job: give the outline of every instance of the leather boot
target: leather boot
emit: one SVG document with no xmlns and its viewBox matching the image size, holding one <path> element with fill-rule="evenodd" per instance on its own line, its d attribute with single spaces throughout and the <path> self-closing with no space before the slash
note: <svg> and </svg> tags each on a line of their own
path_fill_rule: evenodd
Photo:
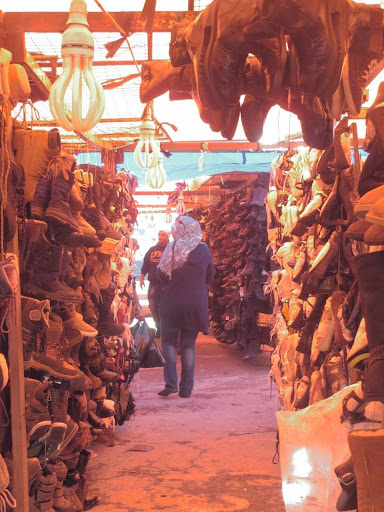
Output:
<svg viewBox="0 0 384 512">
<path fill-rule="evenodd" d="M 63 482 L 67 474 L 67 468 L 63 462 L 59 461 L 54 464 L 52 463 L 47 464 L 48 469 L 54 474 L 56 475 L 57 480 L 55 488 L 53 494 L 53 507 L 56 512 L 76 512 L 76 508 L 64 497 L 63 488 Z"/>
<path fill-rule="evenodd" d="M 354 33 L 348 51 L 347 60 L 343 68 L 342 81 L 345 99 L 348 107 L 348 111 L 353 115 L 358 115 L 360 111 L 364 92 L 367 85 L 367 78 L 369 74 L 370 67 L 376 63 L 382 56 L 383 42 L 382 30 L 383 12 L 380 6 L 366 5 L 359 3 L 355 11 L 350 29 Z"/>
<path fill-rule="evenodd" d="M 117 336 L 122 335 L 125 329 L 124 325 L 120 325 L 115 322 L 113 317 L 113 313 L 111 307 L 115 294 L 115 290 L 110 287 L 109 288 L 101 290 L 102 301 L 99 305 L 99 316 L 98 320 L 97 329 L 100 335 L 107 336 Z"/>
<path fill-rule="evenodd" d="M 384 508 L 384 475 L 381 462 L 384 457 L 384 429 L 376 430 L 356 430 L 348 433 L 348 443 L 352 456 L 354 472 L 356 478 L 357 488 L 357 507 L 359 512 L 381 512 Z"/>
<path fill-rule="evenodd" d="M 23 285 L 23 289 L 25 293 L 29 293 L 35 296 L 49 299 L 55 301 L 71 303 L 79 303 L 81 300 L 80 296 L 72 289 L 64 283 L 60 282 L 59 279 L 63 254 L 63 247 L 51 244 L 46 239 L 42 239 L 38 247 L 39 253 L 39 257 L 35 261 L 32 274 L 29 281 Z"/>
<path fill-rule="evenodd" d="M 31 359 L 25 362 L 25 367 L 33 368 L 40 371 L 44 371 L 50 375 L 60 379 L 71 381 L 78 379 L 80 373 L 78 369 L 68 362 L 65 358 L 65 347 L 62 338 L 63 327 L 56 321 L 56 316 L 54 313 L 50 313 L 45 339 L 44 350 L 36 350 L 31 355 Z"/>
<path fill-rule="evenodd" d="M 79 226 L 73 216 L 69 206 L 69 201 L 71 190 L 75 180 L 72 168 L 76 164 L 76 160 L 70 155 L 62 157 L 64 168 L 54 177 L 52 182 L 51 197 L 47 208 L 44 215 L 44 220 L 48 223 L 55 225 L 64 226 L 70 231 L 79 231 Z"/>
<path fill-rule="evenodd" d="M 337 501 L 336 506 L 337 511 L 341 512 L 353 510 L 357 509 L 357 488 L 356 481 L 353 464 L 352 457 L 345 462 L 341 464 L 334 469 L 336 475 L 342 488 L 342 491 Z"/>
<path fill-rule="evenodd" d="M 86 472 L 88 463 L 91 457 L 91 452 L 85 449 L 80 452 L 77 468 L 80 478 L 80 482 L 76 494 L 83 505 L 86 499 L 87 491 L 87 487 Z"/>
<path fill-rule="evenodd" d="M 384 331 L 382 327 L 382 323 L 384 296 L 384 276 L 382 271 L 384 264 L 384 251 L 379 251 L 360 255 L 355 257 L 353 261 L 353 270 L 356 277 L 360 292 L 362 311 L 365 321 L 366 331 L 370 354 L 368 361 L 368 368 L 363 385 L 364 397 L 366 401 L 380 401 L 384 403 Z"/>
<path fill-rule="evenodd" d="M 83 212 L 83 214 L 86 219 L 93 227 L 96 231 L 96 235 L 101 241 L 105 239 L 107 235 L 102 225 L 100 214 L 101 208 L 100 187 L 99 183 L 94 183 L 91 189 L 93 202 L 90 203 Z"/>
<path fill-rule="evenodd" d="M 350 34 L 348 24 L 354 11 L 354 4 L 349 0 L 332 0 L 328 2 L 313 2 L 309 0 L 269 0 L 263 2 L 262 13 L 265 20 L 275 25 L 282 27 L 291 38 L 297 50 L 299 65 L 299 83 L 301 92 L 311 94 L 320 98 L 329 97 L 334 93 L 340 83 L 342 67 L 352 34 Z"/>
<path fill-rule="evenodd" d="M 32 368 L 40 371 L 44 371 L 49 374 L 58 378 L 66 380 L 72 380 L 76 378 L 78 374 L 77 370 L 68 365 L 61 362 L 59 354 L 55 351 L 56 345 L 56 341 L 48 347 L 46 341 L 41 341 L 49 324 L 48 314 L 49 314 L 49 300 L 41 301 L 28 297 L 21 296 L 22 308 L 23 352 L 25 370 Z"/>
<path fill-rule="evenodd" d="M 50 387 L 50 382 L 43 383 L 34 379 L 24 378 L 25 392 L 25 414 L 27 439 L 31 442 L 37 440 L 43 441 L 48 434 L 49 429 L 52 423 L 48 408 L 48 390 Z"/>
<path fill-rule="evenodd" d="M 31 500 L 31 506 L 30 508 L 31 512 L 43 511 L 46 512 L 56 512 L 53 508 L 53 496 L 55 488 L 57 484 L 57 479 L 54 473 L 53 473 L 46 467 L 44 467 L 42 473 L 34 483 L 32 489 L 30 490 Z"/>
<path fill-rule="evenodd" d="M 24 228 L 26 243 L 22 244 L 20 255 L 20 279 L 21 283 L 26 283 L 30 281 L 33 273 L 33 267 L 37 258 L 41 251 L 41 245 L 43 240 L 47 243 L 49 242 L 46 238 L 47 224 L 41 221 L 32 219 L 26 219 Z"/>
<path fill-rule="evenodd" d="M 248 54 L 258 55 L 255 50 L 256 42 L 272 37 L 280 32 L 279 26 L 270 24 L 261 18 L 259 3 L 246 0 L 239 1 L 234 9 L 232 0 L 214 0 L 186 30 L 187 47 L 192 58 L 199 97 L 205 108 L 218 110 L 224 107 L 232 107 L 239 101 L 241 93 L 241 77 Z"/>
<path fill-rule="evenodd" d="M 36 186 L 35 193 L 32 201 L 31 202 L 31 217 L 38 220 L 43 221 L 45 212 L 48 206 L 51 196 L 51 192 L 52 180 L 46 177 L 40 177 L 40 178 Z"/>
<path fill-rule="evenodd" d="M 171 39 L 169 47 L 169 53 L 172 65 L 176 67 L 191 64 L 191 58 L 188 51 L 186 40 L 186 34 L 187 24 L 177 24 L 172 27 L 171 34 Z"/>
</svg>

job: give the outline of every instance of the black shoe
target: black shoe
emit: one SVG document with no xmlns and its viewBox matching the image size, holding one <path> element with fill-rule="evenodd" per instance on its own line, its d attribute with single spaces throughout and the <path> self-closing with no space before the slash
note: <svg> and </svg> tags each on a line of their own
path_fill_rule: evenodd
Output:
<svg viewBox="0 0 384 512">
<path fill-rule="evenodd" d="M 179 391 L 179 396 L 183 398 L 190 398 L 191 396 L 191 392 L 185 391 Z"/>
<path fill-rule="evenodd" d="M 177 393 L 178 391 L 177 389 L 173 389 L 165 387 L 162 391 L 158 392 L 158 395 L 162 397 L 167 397 L 171 394 L 173 393 Z"/>
</svg>

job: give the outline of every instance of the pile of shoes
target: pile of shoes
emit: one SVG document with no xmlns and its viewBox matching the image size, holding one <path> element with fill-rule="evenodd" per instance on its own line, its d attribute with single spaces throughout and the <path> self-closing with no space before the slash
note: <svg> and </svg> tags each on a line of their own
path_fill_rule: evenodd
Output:
<svg viewBox="0 0 384 512">
<path fill-rule="evenodd" d="M 382 206 L 383 178 L 383 98 L 384 87 L 382 82 L 379 87 L 377 98 L 366 114 L 366 148 L 369 154 L 359 174 L 359 157 L 355 153 L 354 164 L 350 164 L 349 129 L 345 119 L 336 127 L 333 147 L 325 150 L 314 167 L 310 166 L 312 178 L 312 194 L 307 203 L 306 228 L 295 234 L 297 225 L 291 230 L 291 238 L 277 236 L 275 246 L 275 260 L 280 268 L 271 276 L 271 292 L 274 296 L 276 315 L 276 330 L 279 342 L 272 356 L 271 375 L 276 381 L 282 406 L 287 410 L 302 409 L 332 395 L 350 383 L 356 383 L 352 390 L 345 394 L 340 404 L 340 420 L 349 426 L 348 441 L 350 453 L 334 470 L 341 487 L 336 506 L 338 511 L 380 509 L 383 499 L 383 492 L 372 492 L 373 488 L 381 489 L 383 484 L 382 473 L 375 463 L 382 448 L 383 429 L 374 426 L 368 430 L 353 426 L 369 420 L 364 414 L 369 402 L 384 402 L 384 340 L 381 327 L 384 293 L 383 268 L 384 262 L 383 239 L 384 211 Z M 280 212 L 288 198 L 275 202 L 274 197 L 281 188 L 275 180 L 271 191 L 270 212 L 276 224 L 281 221 Z M 271 176 L 275 175 L 276 168 L 281 162 L 276 162 Z M 286 193 L 293 192 L 290 186 Z M 315 181 L 321 182 L 313 187 Z"/>
<path fill-rule="evenodd" d="M 256 357 L 262 344 L 269 343 L 269 329 L 259 325 L 257 321 L 257 314 L 270 314 L 270 303 L 264 292 L 264 286 L 268 278 L 266 215 L 264 200 L 267 191 L 269 176 L 260 172 L 256 180 L 245 189 L 229 196 L 226 200 L 203 211 L 197 217 L 201 224 L 206 242 L 211 250 L 215 266 L 215 275 L 213 283 L 209 287 L 209 305 L 211 325 L 215 338 L 223 343 L 235 344 L 235 348 L 246 353 L 244 359 L 252 359 Z"/>
<path fill-rule="evenodd" d="M 301 123 L 304 141 L 311 147 L 325 150 L 332 142 L 332 119 L 339 119 L 344 112 L 359 113 L 370 65 L 383 56 L 382 28 L 383 12 L 379 6 L 366 5 L 348 0 L 262 0 L 257 2 L 226 0 L 213 0 L 192 23 L 173 27 L 169 49 L 170 61 L 150 61 L 143 64 L 140 98 L 144 104 L 169 90 L 171 100 L 194 99 L 201 118 L 214 131 L 219 132 L 227 139 L 233 139 L 240 116 L 248 141 L 258 141 L 262 135 L 264 122 L 271 107 L 277 105 L 297 115 Z"/>
<path fill-rule="evenodd" d="M 356 382 L 364 378 L 364 398 L 369 401 L 384 396 L 379 376 L 381 365 L 381 344 L 377 339 L 380 296 L 370 299 L 370 285 L 380 290 L 381 251 L 367 254 L 367 245 L 382 246 L 381 189 L 383 185 L 382 172 L 376 172 L 384 156 L 381 132 L 383 124 L 380 120 L 383 89 L 381 84 L 376 100 L 367 114 L 367 133 L 372 135 L 367 146 L 369 153 L 359 177 L 358 163 L 351 165 L 350 129 L 345 118 L 336 127 L 333 145 L 322 152 L 311 149 L 299 152 L 288 151 L 272 162 L 270 187 L 266 199 L 270 248 L 273 252 L 272 258 L 277 267 L 269 276 L 268 290 L 274 302 L 275 327 L 278 343 L 272 357 L 271 377 L 276 381 L 282 406 L 287 410 L 298 410 L 332 395 L 351 382 Z M 344 369 L 349 366 L 348 376 Z"/>
<path fill-rule="evenodd" d="M 31 510 L 45 509 L 72 512 L 89 508 L 92 500 L 87 499 L 86 468 L 91 455 L 89 448 L 93 442 L 114 446 L 116 421 L 120 425 L 132 416 L 136 404 L 128 387 L 140 366 L 132 355 L 132 338 L 129 327 L 139 308 L 132 269 L 137 243 L 131 236 L 138 215 L 134 195 L 138 179 L 124 171 L 115 174 L 95 166 L 78 167 L 74 156 L 64 152 L 60 147 L 60 137 L 57 132 L 41 134 L 19 129 L 15 137 L 14 144 L 16 166 L 11 176 L 22 199 L 24 183 L 29 183 L 28 202 L 17 205 L 20 220 L 19 239 L 23 357 L 25 374 L 25 413 L 27 432 L 27 449 L 30 483 Z M 33 163 L 39 166 L 39 173 L 29 165 L 27 155 L 33 149 Z M 12 461 L 6 460 L 9 467 L 11 491 L 13 482 Z M 40 143 L 35 149 L 30 140 Z M 6 346 L 1 346 L 2 352 L 7 353 Z M 2 264 L 3 273 L 8 269 Z"/>
</svg>

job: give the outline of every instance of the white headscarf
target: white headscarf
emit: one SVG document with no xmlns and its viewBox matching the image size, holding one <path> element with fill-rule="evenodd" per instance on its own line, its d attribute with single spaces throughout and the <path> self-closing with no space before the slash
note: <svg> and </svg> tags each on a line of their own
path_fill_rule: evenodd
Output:
<svg viewBox="0 0 384 512">
<path fill-rule="evenodd" d="M 182 267 L 187 260 L 189 254 L 202 241 L 202 232 L 199 224 L 196 220 L 186 216 L 179 216 L 177 218 L 172 226 L 171 232 L 175 242 L 168 244 L 160 260 L 158 267 L 161 271 L 169 277 L 171 277 L 172 271 Z M 172 249 L 174 245 L 174 253 L 172 258 Z"/>
</svg>

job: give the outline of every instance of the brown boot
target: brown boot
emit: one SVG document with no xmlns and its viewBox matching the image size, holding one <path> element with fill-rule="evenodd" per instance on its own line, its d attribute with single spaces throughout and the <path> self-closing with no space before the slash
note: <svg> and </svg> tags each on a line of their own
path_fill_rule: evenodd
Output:
<svg viewBox="0 0 384 512">
<path fill-rule="evenodd" d="M 381 512 L 384 508 L 384 474 L 382 470 L 382 461 L 384 457 L 384 429 L 376 430 L 356 430 L 348 433 L 348 442 L 351 452 L 353 461 L 353 465 L 357 486 L 357 494 L 358 508 L 359 512 Z"/>
<path fill-rule="evenodd" d="M 30 511 L 33 512 L 41 511 L 48 512 L 55 512 L 53 505 L 53 494 L 57 483 L 57 479 L 54 473 L 51 472 L 48 468 L 44 468 L 42 473 L 39 477 L 35 482 L 30 492 L 31 494 L 31 503 Z"/>
<path fill-rule="evenodd" d="M 67 474 L 68 469 L 62 461 L 59 461 L 54 464 L 52 463 L 46 464 L 49 470 L 56 475 L 57 481 L 53 494 L 53 507 L 56 512 L 76 512 L 75 506 L 68 501 L 64 496 L 63 489 L 63 481 Z"/>
</svg>

